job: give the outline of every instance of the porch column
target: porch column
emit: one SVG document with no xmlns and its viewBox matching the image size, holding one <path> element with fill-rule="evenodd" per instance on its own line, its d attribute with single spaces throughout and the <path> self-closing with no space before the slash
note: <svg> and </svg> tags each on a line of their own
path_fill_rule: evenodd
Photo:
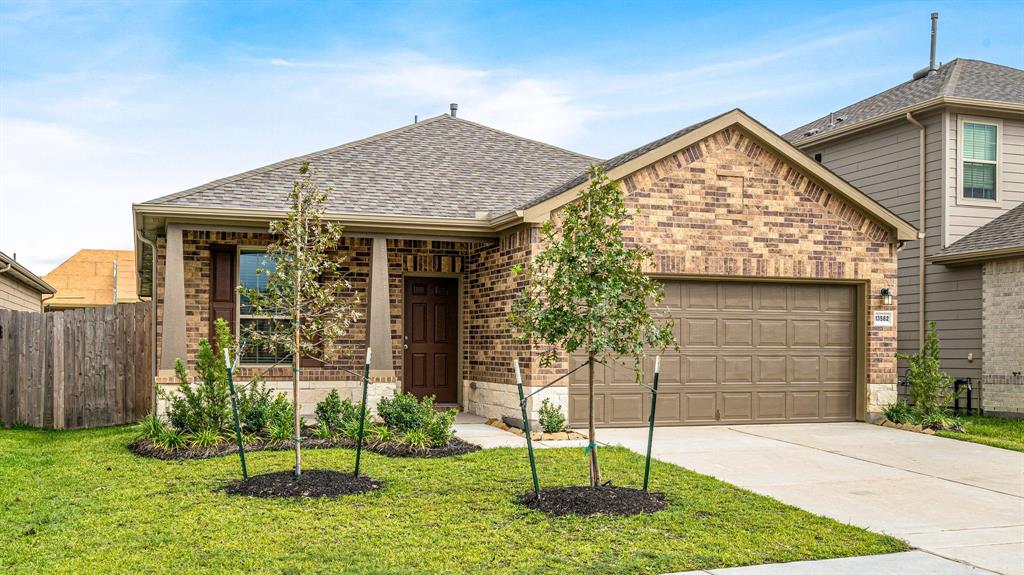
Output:
<svg viewBox="0 0 1024 575">
<path fill-rule="evenodd" d="M 172 375 L 176 358 L 186 359 L 185 315 L 185 298 L 183 252 L 182 227 L 178 224 L 169 224 L 167 228 L 164 279 L 164 293 L 159 376 Z"/>
<path fill-rule="evenodd" d="M 395 378 L 391 332 L 391 323 L 388 262 L 387 257 L 387 239 L 383 236 L 373 236 L 372 241 L 372 248 L 370 268 L 370 280 L 368 290 L 368 344 L 373 350 L 371 361 L 371 379 L 389 381 Z"/>
</svg>

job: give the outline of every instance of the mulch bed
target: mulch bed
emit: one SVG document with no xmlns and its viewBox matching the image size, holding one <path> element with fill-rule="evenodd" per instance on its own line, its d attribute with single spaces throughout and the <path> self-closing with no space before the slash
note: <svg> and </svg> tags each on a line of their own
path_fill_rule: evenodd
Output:
<svg viewBox="0 0 1024 575">
<path fill-rule="evenodd" d="M 518 502 L 526 506 L 555 516 L 574 515 L 584 516 L 597 515 L 633 515 L 654 513 L 665 508 L 668 503 L 664 494 L 646 492 L 642 490 L 624 487 L 606 486 L 593 487 L 585 486 L 560 487 L 542 488 L 539 500 L 532 490 L 521 496 Z"/>
<path fill-rule="evenodd" d="M 128 449 L 136 455 L 165 460 L 187 460 L 212 458 L 238 453 L 236 441 L 226 441 L 208 448 L 186 447 L 172 450 L 168 450 L 156 445 L 148 438 L 143 437 L 136 440 L 128 445 Z M 448 446 L 421 450 L 415 450 L 404 444 L 395 443 L 371 444 L 364 444 L 362 449 L 391 457 L 409 457 L 432 458 L 446 457 L 465 454 L 477 451 L 481 448 L 455 437 Z M 356 448 L 355 442 L 347 438 L 325 439 L 307 436 L 302 439 L 302 449 L 345 448 Z M 294 444 L 290 441 L 258 440 L 245 445 L 246 452 L 265 451 L 281 451 L 294 449 Z"/>
<path fill-rule="evenodd" d="M 230 494 L 269 498 L 275 497 L 302 498 L 334 497 L 364 493 L 380 488 L 383 484 L 364 475 L 356 478 L 353 474 L 327 470 L 305 470 L 297 480 L 292 470 L 278 472 L 253 476 L 247 480 L 232 483 L 225 489 Z"/>
</svg>

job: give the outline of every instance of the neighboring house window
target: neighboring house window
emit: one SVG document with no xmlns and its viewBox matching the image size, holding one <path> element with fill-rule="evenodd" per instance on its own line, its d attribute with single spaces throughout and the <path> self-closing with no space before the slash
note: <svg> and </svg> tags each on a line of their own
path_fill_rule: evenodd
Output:
<svg viewBox="0 0 1024 575">
<path fill-rule="evenodd" d="M 962 125 L 962 184 L 961 193 L 963 198 L 968 199 L 995 201 L 997 192 L 997 150 L 998 126 L 994 124 L 964 121 Z"/>
<path fill-rule="evenodd" d="M 267 285 L 267 273 L 257 273 L 257 270 L 273 270 L 274 262 L 268 259 L 265 251 L 243 251 L 239 254 L 239 281 L 243 287 L 265 290 Z M 259 331 L 267 332 L 274 328 L 274 324 L 286 323 L 288 319 L 287 315 L 261 316 L 255 315 L 247 297 L 239 294 L 239 329 L 240 337 L 245 337 L 246 331 L 254 328 Z M 240 356 L 243 363 L 272 364 L 284 359 L 287 354 L 284 350 L 247 345 Z"/>
</svg>

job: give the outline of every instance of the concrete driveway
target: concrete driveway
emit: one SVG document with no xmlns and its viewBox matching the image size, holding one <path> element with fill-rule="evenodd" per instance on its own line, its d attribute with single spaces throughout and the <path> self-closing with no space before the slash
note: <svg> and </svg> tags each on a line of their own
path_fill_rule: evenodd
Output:
<svg viewBox="0 0 1024 575">
<path fill-rule="evenodd" d="M 655 432 L 654 457 L 772 497 L 820 515 L 905 539 L 913 546 L 941 556 L 1000 573 L 1024 575 L 1024 454 L 1016 452 L 861 423 L 801 424 L 660 428 Z M 597 432 L 599 443 L 618 444 L 643 453 L 646 445 L 646 429 L 602 429 Z"/>
</svg>

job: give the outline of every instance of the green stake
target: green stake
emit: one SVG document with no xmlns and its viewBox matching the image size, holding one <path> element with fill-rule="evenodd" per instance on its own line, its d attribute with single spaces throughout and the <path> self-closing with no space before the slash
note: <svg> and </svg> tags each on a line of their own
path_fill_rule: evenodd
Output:
<svg viewBox="0 0 1024 575">
<path fill-rule="evenodd" d="M 534 489 L 536 498 L 539 499 L 540 495 L 539 484 L 532 443 L 532 437 L 526 405 L 520 369 L 517 358 L 514 365 L 515 376 L 519 394 L 523 424 L 527 445 Z"/>
<path fill-rule="evenodd" d="M 649 476 L 652 446 L 655 422 L 657 395 L 660 367 L 660 356 L 656 356 L 652 390 L 652 398 L 649 422 L 649 429 L 643 484 L 643 491 L 648 491 Z"/>
<path fill-rule="evenodd" d="M 360 469 L 361 451 L 364 435 L 364 425 L 366 417 L 366 409 L 368 382 L 371 359 L 371 348 L 368 348 L 366 353 L 362 385 L 362 401 L 360 405 L 360 420 L 359 425 L 357 447 L 354 476 L 358 479 Z"/>
<path fill-rule="evenodd" d="M 229 383 L 229 387 L 237 444 L 238 444 L 243 480 L 248 480 L 243 440 L 240 427 L 240 423 L 237 405 L 236 393 L 233 381 L 233 369 L 238 360 L 238 353 L 233 363 L 230 359 L 228 349 L 223 349 Z"/>
</svg>

